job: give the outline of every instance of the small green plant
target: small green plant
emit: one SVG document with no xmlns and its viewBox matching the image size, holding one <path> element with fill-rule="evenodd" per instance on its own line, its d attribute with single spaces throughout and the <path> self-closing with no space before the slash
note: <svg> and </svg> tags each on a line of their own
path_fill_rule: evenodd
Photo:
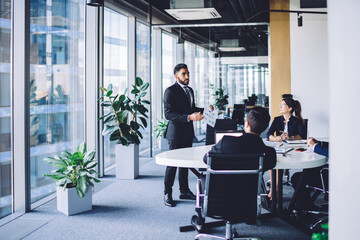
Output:
<svg viewBox="0 0 360 240">
<path fill-rule="evenodd" d="M 321 227 L 324 230 L 320 233 L 313 233 L 312 238 L 312 240 L 328 240 L 328 223 L 324 223 L 326 224 L 322 224 Z"/>
<path fill-rule="evenodd" d="M 57 156 L 44 158 L 44 161 L 59 169 L 53 170 L 51 174 L 45 174 L 42 176 L 46 176 L 56 180 L 56 184 L 59 186 L 63 186 L 64 189 L 69 188 L 76 187 L 76 190 L 79 197 L 84 197 L 85 194 L 89 185 L 94 187 L 93 181 L 97 183 L 101 181 L 91 175 L 100 175 L 94 169 L 97 164 L 94 159 L 95 157 L 95 150 L 94 148 L 86 152 L 86 143 L 84 142 L 77 147 L 77 151 L 72 154 L 66 151 L 62 152 L 62 156 Z"/>
<path fill-rule="evenodd" d="M 165 137 L 165 134 L 168 123 L 168 121 L 164 119 L 165 120 L 158 120 L 158 124 L 156 125 L 154 130 L 156 133 L 156 138 Z"/>
<path fill-rule="evenodd" d="M 221 111 L 225 111 L 228 104 L 229 103 L 228 100 L 229 95 L 225 93 L 225 88 L 223 87 L 221 87 L 217 89 L 213 95 L 215 98 L 215 105 L 214 103 L 215 108 Z"/>
<path fill-rule="evenodd" d="M 149 88 L 149 83 L 143 83 L 142 79 L 137 76 L 131 92 L 133 94 L 133 98 L 129 98 L 126 88 L 123 94 L 115 94 L 113 91 L 113 87 L 111 83 L 107 88 L 102 87 L 100 88 L 105 95 L 101 97 L 97 101 L 103 100 L 101 102 L 101 106 L 106 107 L 110 107 L 112 111 L 110 111 L 99 118 L 99 120 L 103 120 L 104 126 L 102 134 L 105 135 L 110 134 L 109 139 L 125 146 L 132 144 L 140 144 L 140 141 L 143 137 L 139 130 L 140 126 L 143 129 L 147 127 L 147 114 L 148 110 L 144 104 L 150 104 L 150 101 L 141 99 L 147 94 L 146 90 Z"/>
</svg>

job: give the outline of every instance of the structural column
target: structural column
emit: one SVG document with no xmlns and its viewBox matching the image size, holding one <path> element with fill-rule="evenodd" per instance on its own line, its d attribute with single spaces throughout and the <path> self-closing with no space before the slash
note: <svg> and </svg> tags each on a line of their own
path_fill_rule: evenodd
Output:
<svg viewBox="0 0 360 240">
<path fill-rule="evenodd" d="M 289 13 L 275 12 L 270 12 L 270 52 L 269 54 L 270 58 L 271 88 L 270 107 L 270 111 L 272 118 L 279 115 L 279 109 L 278 105 L 281 99 L 281 95 L 285 93 L 291 93 L 291 77 L 290 46 L 290 22 Z M 289 0 L 270 0 L 270 10 L 289 10 Z"/>
</svg>

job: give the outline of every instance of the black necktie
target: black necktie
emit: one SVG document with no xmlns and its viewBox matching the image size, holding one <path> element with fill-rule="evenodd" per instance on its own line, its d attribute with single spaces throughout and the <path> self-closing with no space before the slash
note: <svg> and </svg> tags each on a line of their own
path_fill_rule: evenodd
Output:
<svg viewBox="0 0 360 240">
<path fill-rule="evenodd" d="M 190 104 L 191 106 L 191 98 L 188 87 L 184 87 L 184 89 Z"/>
</svg>

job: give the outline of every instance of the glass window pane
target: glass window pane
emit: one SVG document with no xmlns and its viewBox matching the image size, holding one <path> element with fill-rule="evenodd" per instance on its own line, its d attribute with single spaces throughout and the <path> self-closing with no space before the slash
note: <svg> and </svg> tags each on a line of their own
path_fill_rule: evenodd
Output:
<svg viewBox="0 0 360 240">
<path fill-rule="evenodd" d="M 142 23 L 137 22 L 136 25 L 136 76 L 140 77 L 145 82 L 150 82 L 150 28 Z M 150 142 L 151 136 L 150 129 L 149 125 L 146 129 L 141 131 L 143 136 L 143 138 L 139 147 L 140 149 L 140 156 L 150 156 Z M 151 101 L 150 100 L 150 89 L 148 89 L 147 94 L 144 99 Z M 149 110 L 150 112 L 150 105 L 146 105 Z M 148 126 L 150 123 L 148 120 Z"/>
<path fill-rule="evenodd" d="M 125 16 L 108 8 L 104 8 L 104 86 L 106 87 L 112 82 L 114 92 L 118 92 L 123 93 L 128 85 L 127 77 L 128 78 L 128 40 L 128 18 Z M 104 163 L 105 169 L 115 163 L 115 142 L 110 142 L 109 139 L 110 134 L 104 137 Z M 111 110 L 109 109 L 104 109 L 104 112 Z"/>
<path fill-rule="evenodd" d="M 32 0 L 30 4 L 30 128 L 30 145 L 31 199 L 32 203 L 49 195 L 54 192 L 56 187 L 53 179 L 43 177 L 44 173 L 49 173 L 52 167 L 43 161 L 43 157 L 58 155 L 65 151 L 73 152 L 77 145 L 84 140 L 84 66 L 85 62 L 84 25 L 84 1 L 58 0 L 47 1 L 41 0 Z"/>
<path fill-rule="evenodd" d="M 11 0 L 0 0 L 0 50 L 1 48 L 0 55 L 0 218 L 1 218 L 12 213 L 11 179 L 11 136 L 10 99 L 10 58 L 11 18 Z"/>
<path fill-rule="evenodd" d="M 164 33 L 162 33 L 162 87 L 163 93 L 164 93 L 167 87 L 171 86 L 174 82 L 175 81 L 174 77 L 173 70 L 176 64 L 176 38 L 168 34 Z"/>
</svg>

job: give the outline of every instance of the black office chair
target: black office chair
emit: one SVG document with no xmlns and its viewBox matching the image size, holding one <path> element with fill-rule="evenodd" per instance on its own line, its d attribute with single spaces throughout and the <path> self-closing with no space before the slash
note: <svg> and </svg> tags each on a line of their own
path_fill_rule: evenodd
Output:
<svg viewBox="0 0 360 240">
<path fill-rule="evenodd" d="M 234 104 L 234 107 L 232 116 L 232 120 L 233 120 L 239 125 L 244 125 L 244 121 L 245 117 L 246 108 L 245 104 Z"/>
<path fill-rule="evenodd" d="M 206 130 L 206 134 L 205 145 L 210 145 L 215 143 L 215 131 L 220 130 L 237 130 L 237 125 L 235 121 L 231 119 L 217 119 L 215 124 L 214 128 L 209 125 L 207 125 Z"/>
<path fill-rule="evenodd" d="M 226 232 L 224 237 L 202 233 L 205 229 L 196 229 L 201 232 L 194 239 L 198 239 L 201 237 L 213 237 L 219 239 L 236 239 L 237 235 L 236 230 L 232 229 L 232 224 L 247 221 L 245 222 L 255 223 L 257 218 L 261 213 L 261 199 L 260 199 L 262 180 L 262 176 L 263 154 L 208 154 L 208 164 L 206 176 L 205 191 L 203 194 L 200 178 L 198 181 L 195 211 L 199 214 L 193 216 L 192 221 L 205 226 L 205 218 L 210 217 L 216 219 L 222 219 L 226 224 Z M 254 240 L 259 238 L 250 238 Z"/>
<path fill-rule="evenodd" d="M 324 194 L 324 199 L 328 202 L 329 191 L 328 178 L 329 180 L 329 169 L 328 165 L 327 165 L 320 170 L 321 187 L 308 185 L 306 187 L 311 189 L 315 191 L 312 197 L 312 201 L 316 202 L 315 201 L 321 193 Z M 318 210 L 309 210 L 305 212 L 308 213 L 318 215 L 324 215 L 323 217 L 316 219 L 310 226 L 311 231 L 321 224 L 328 221 L 328 208 L 328 203 L 325 205 L 327 206 L 322 206 L 323 209 L 324 207 L 326 211 Z"/>
</svg>

